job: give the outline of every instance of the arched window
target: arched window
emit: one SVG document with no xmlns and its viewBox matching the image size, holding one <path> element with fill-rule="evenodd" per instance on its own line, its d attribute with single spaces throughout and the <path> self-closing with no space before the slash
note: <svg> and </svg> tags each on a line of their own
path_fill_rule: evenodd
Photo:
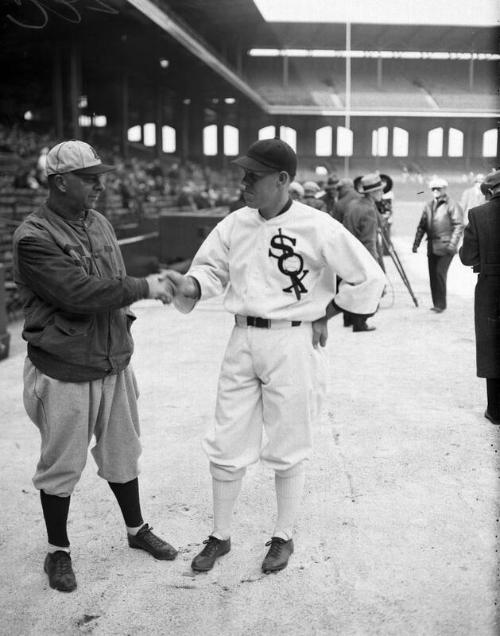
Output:
<svg viewBox="0 0 500 636">
<path fill-rule="evenodd" d="M 393 127 L 393 136 L 392 153 L 394 157 L 408 157 L 409 141 L 409 134 L 407 130 L 397 127 Z"/>
<path fill-rule="evenodd" d="M 337 146 L 336 151 L 338 156 L 352 156 L 353 152 L 353 133 L 351 130 L 341 126 L 337 127 Z"/>
<path fill-rule="evenodd" d="M 316 130 L 315 135 L 315 152 L 316 156 L 331 157 L 333 148 L 332 139 L 332 126 L 326 126 Z"/>
<path fill-rule="evenodd" d="M 268 126 L 261 128 L 258 132 L 258 138 L 259 140 L 263 139 L 267 139 L 274 138 L 275 136 L 275 126 Z"/>
<path fill-rule="evenodd" d="M 387 126 L 380 127 L 372 131 L 372 156 L 387 156 L 388 152 L 388 143 L 389 131 Z"/>
<path fill-rule="evenodd" d="M 498 136 L 498 130 L 495 128 L 493 128 L 488 130 L 483 133 L 482 148 L 482 157 L 496 157 L 497 152 Z"/>
<path fill-rule="evenodd" d="M 172 127 L 166 125 L 162 127 L 162 148 L 163 152 L 168 153 L 174 153 L 176 150 L 176 130 Z"/>
<path fill-rule="evenodd" d="M 229 156 L 235 156 L 239 154 L 239 129 L 231 125 L 224 125 L 224 155 Z"/>
<path fill-rule="evenodd" d="M 154 123 L 146 123 L 143 127 L 143 141 L 144 145 L 149 147 L 151 146 L 155 146 L 156 142 L 156 127 Z"/>
<path fill-rule="evenodd" d="M 442 157 L 443 153 L 443 128 L 441 127 L 430 130 L 428 134 L 427 155 L 430 157 Z"/>
<path fill-rule="evenodd" d="M 296 151 L 296 145 L 297 137 L 296 130 L 290 127 L 284 126 L 280 126 L 280 138 L 291 146 L 294 151 Z"/>
<path fill-rule="evenodd" d="M 450 128 L 448 132 L 448 157 L 463 157 L 463 150 L 464 136 L 463 132 L 459 130 L 454 128 Z"/>
<path fill-rule="evenodd" d="M 140 125 L 136 125 L 128 129 L 127 136 L 128 141 L 133 142 L 140 142 L 142 137 L 142 130 Z"/>
<path fill-rule="evenodd" d="M 217 145 L 217 126 L 214 124 L 203 127 L 203 154 L 206 156 L 213 156 L 217 155 L 218 150 Z"/>
</svg>

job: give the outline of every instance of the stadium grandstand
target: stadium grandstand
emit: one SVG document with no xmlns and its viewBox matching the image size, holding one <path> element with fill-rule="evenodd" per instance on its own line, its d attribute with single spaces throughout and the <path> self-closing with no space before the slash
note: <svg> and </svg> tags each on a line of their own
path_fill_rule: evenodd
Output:
<svg viewBox="0 0 500 636">
<path fill-rule="evenodd" d="M 414 7 L 388 1 L 355 3 L 231 0 L 5 0 L 0 9 L 0 80 L 0 185 L 1 259 L 5 264 L 8 287 L 10 272 L 10 233 L 15 224 L 44 197 L 43 178 L 31 189 L 41 149 L 67 137 L 87 140 L 118 167 L 100 206 L 124 236 L 156 230 L 158 217 L 173 211 L 211 208 L 222 214 L 237 195 L 239 173 L 229 162 L 257 138 L 280 136 L 295 148 L 299 156 L 299 179 L 324 180 L 329 173 L 353 177 L 377 168 L 402 186 L 409 177 L 423 181 L 436 172 L 465 186 L 475 172 L 487 172 L 498 164 L 500 110 L 498 96 L 498 5 L 492 0 L 483 0 L 457 10 L 456 3 L 421 1 Z"/>
</svg>

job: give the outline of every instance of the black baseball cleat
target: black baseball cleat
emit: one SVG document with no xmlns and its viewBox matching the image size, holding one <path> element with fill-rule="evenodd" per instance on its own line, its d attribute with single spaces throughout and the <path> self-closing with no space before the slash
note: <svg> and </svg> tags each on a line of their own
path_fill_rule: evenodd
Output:
<svg viewBox="0 0 500 636">
<path fill-rule="evenodd" d="M 377 328 L 376 327 L 367 325 L 368 324 L 364 323 L 360 325 L 353 326 L 353 332 L 368 332 L 373 331 Z"/>
<path fill-rule="evenodd" d="M 77 585 L 76 579 L 72 567 L 70 554 L 62 550 L 58 550 L 52 553 L 48 553 L 45 559 L 44 566 L 44 571 L 47 573 L 50 587 L 59 591 L 66 592 L 71 592 L 76 589 Z"/>
<path fill-rule="evenodd" d="M 262 571 L 265 573 L 276 572 L 285 568 L 288 564 L 289 557 L 290 557 L 294 550 L 293 539 L 286 540 L 279 537 L 273 537 L 265 545 L 270 547 L 262 564 Z"/>
<path fill-rule="evenodd" d="M 486 410 L 484 414 L 484 417 L 490 421 L 492 423 L 496 425 L 500 425 L 500 420 L 495 418 L 490 414 L 488 410 Z"/>
<path fill-rule="evenodd" d="M 138 532 L 136 536 L 128 534 L 127 533 L 128 543 L 131 548 L 144 550 L 151 554 L 155 558 L 161 560 L 174 560 L 179 552 L 174 547 L 154 534 L 148 524 L 145 524 Z"/>
<path fill-rule="evenodd" d="M 195 572 L 206 572 L 212 569 L 217 558 L 226 554 L 231 550 L 231 543 L 230 538 L 226 540 L 221 540 L 211 535 L 202 543 L 206 544 L 203 550 L 192 560 L 191 567 Z"/>
</svg>

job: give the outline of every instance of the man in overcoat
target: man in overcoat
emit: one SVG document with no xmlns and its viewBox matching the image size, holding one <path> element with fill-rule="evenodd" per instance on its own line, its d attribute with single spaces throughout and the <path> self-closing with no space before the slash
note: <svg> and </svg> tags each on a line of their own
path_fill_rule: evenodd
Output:
<svg viewBox="0 0 500 636">
<path fill-rule="evenodd" d="M 500 425 L 500 169 L 487 176 L 483 184 L 490 198 L 487 202 L 470 210 L 468 214 L 468 224 L 465 229 L 463 244 L 459 251 L 459 257 L 464 265 L 472 266 L 478 277 L 475 292 L 474 314 L 475 320 L 477 377 L 486 378 L 487 406 L 484 416 L 494 424 Z"/>
<path fill-rule="evenodd" d="M 416 231 L 412 250 L 415 254 L 423 238 L 427 233 L 428 246 L 427 251 L 430 286 L 433 305 L 430 309 L 438 314 L 446 310 L 447 304 L 447 275 L 450 264 L 458 249 L 458 245 L 463 231 L 463 210 L 447 193 L 447 180 L 440 178 L 436 178 L 430 181 L 429 187 L 433 195 L 433 199 L 426 204 Z"/>
</svg>

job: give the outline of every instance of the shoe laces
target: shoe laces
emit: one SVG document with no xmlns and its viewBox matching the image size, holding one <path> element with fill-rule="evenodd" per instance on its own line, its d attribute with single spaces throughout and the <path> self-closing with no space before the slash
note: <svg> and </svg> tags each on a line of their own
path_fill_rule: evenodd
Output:
<svg viewBox="0 0 500 636">
<path fill-rule="evenodd" d="M 156 548 L 161 548 L 166 545 L 164 541 L 153 533 L 152 530 L 153 528 L 147 525 L 146 525 L 142 533 L 142 537 L 151 547 Z"/>
<path fill-rule="evenodd" d="M 71 560 L 69 554 L 64 551 L 59 551 L 62 553 L 53 558 L 53 562 L 55 573 L 55 575 L 59 578 L 69 575 L 72 575 L 72 571 Z"/>
<path fill-rule="evenodd" d="M 221 541 L 215 537 L 209 536 L 205 541 L 204 539 L 203 544 L 206 544 L 201 554 L 202 555 L 208 557 L 212 557 L 215 552 L 216 552 Z"/>
<path fill-rule="evenodd" d="M 282 545 L 287 542 L 285 540 L 279 537 L 276 537 L 266 542 L 265 546 L 271 546 L 269 551 L 268 556 L 272 558 L 277 557 L 280 555 Z"/>
</svg>

